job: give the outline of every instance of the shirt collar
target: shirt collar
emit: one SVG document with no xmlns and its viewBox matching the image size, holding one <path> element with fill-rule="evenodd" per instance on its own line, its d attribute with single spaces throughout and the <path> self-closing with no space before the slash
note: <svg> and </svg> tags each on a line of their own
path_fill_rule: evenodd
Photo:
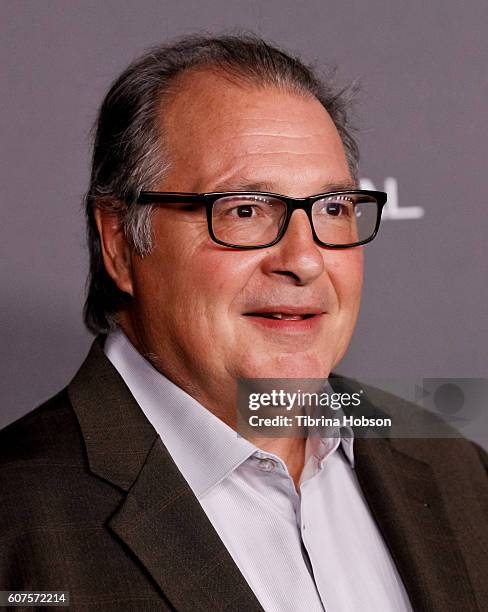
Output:
<svg viewBox="0 0 488 612">
<path fill-rule="evenodd" d="M 170 453 L 177 466 L 198 498 L 203 497 L 206 492 L 221 481 L 252 455 L 261 451 L 253 444 L 239 435 L 231 428 L 157 370 L 137 351 L 122 331 L 118 329 L 107 337 L 104 347 L 105 354 L 119 373 L 147 418 L 155 429 Z M 337 446 L 332 438 L 325 438 L 312 442 L 311 446 L 319 453 L 318 458 L 325 459 Z M 340 443 L 349 462 L 353 466 L 353 438 L 341 437 Z"/>
</svg>

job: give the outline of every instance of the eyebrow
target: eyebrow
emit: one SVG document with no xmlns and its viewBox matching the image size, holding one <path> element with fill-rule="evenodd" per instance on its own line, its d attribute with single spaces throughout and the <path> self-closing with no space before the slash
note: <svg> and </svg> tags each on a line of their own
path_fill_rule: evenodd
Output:
<svg viewBox="0 0 488 612">
<path fill-rule="evenodd" d="M 216 185 L 212 190 L 216 192 L 235 191 L 258 191 L 272 193 L 278 193 L 273 187 L 272 183 L 264 182 L 247 182 L 244 178 L 244 180 L 235 179 L 230 181 L 224 181 Z M 343 181 L 345 182 L 325 183 L 315 194 L 346 190 L 354 190 L 358 189 L 357 183 L 350 181 Z M 279 194 L 283 196 L 287 194 Z"/>
</svg>

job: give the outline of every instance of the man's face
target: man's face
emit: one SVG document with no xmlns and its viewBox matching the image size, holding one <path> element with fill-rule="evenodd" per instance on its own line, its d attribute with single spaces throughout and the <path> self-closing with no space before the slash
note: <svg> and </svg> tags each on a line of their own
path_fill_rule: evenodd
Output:
<svg viewBox="0 0 488 612">
<path fill-rule="evenodd" d="M 158 207 L 153 218 L 154 251 L 144 258 L 135 256 L 132 263 L 134 306 L 131 316 L 138 346 L 167 375 L 196 397 L 211 396 L 237 378 L 280 377 L 326 377 L 343 355 L 349 343 L 358 313 L 362 280 L 362 248 L 334 250 L 315 245 L 305 211 L 295 210 L 285 236 L 275 246 L 254 250 L 237 250 L 219 246 L 209 238 L 204 207 L 193 209 L 180 205 Z M 177 95 L 164 105 L 160 120 L 172 166 L 166 178 L 157 188 L 161 191 L 200 192 L 243 190 L 268 191 L 294 197 L 302 197 L 352 185 L 341 140 L 329 115 L 316 99 L 269 87 L 239 86 L 214 73 L 202 71 L 182 76 Z M 281 320 L 269 318 L 270 311 L 284 315 Z M 302 320 L 301 314 L 315 315 Z"/>
</svg>

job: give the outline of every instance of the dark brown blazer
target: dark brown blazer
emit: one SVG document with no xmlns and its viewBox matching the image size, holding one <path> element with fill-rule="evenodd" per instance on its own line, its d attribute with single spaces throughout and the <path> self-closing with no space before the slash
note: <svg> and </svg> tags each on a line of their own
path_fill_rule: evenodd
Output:
<svg viewBox="0 0 488 612">
<path fill-rule="evenodd" d="M 72 383 L 48 402 L 0 432 L 0 590 L 61 590 L 70 592 L 70 610 L 153 610 L 255 612 L 262 609 L 162 442 L 96 341 Z M 356 470 L 364 495 L 387 543 L 410 597 L 414 610 L 448 612 L 488 610 L 487 555 L 488 486 L 482 451 L 464 439 L 411 440 L 359 439 L 355 441 Z M 401 407 L 403 401 L 383 393 L 379 408 L 388 412 L 394 402 Z"/>
</svg>

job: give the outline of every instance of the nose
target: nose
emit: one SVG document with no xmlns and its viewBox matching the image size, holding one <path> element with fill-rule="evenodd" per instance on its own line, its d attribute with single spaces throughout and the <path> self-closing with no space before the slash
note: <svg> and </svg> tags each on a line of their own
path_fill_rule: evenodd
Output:
<svg viewBox="0 0 488 612">
<path fill-rule="evenodd" d="M 268 255 L 263 262 L 264 270 L 267 274 L 275 274 L 290 278 L 297 285 L 306 285 L 311 283 L 324 272 L 324 261 L 321 247 L 314 242 L 312 229 L 305 210 L 295 210 L 292 214 L 286 233 L 277 244 L 268 249 Z"/>
</svg>

